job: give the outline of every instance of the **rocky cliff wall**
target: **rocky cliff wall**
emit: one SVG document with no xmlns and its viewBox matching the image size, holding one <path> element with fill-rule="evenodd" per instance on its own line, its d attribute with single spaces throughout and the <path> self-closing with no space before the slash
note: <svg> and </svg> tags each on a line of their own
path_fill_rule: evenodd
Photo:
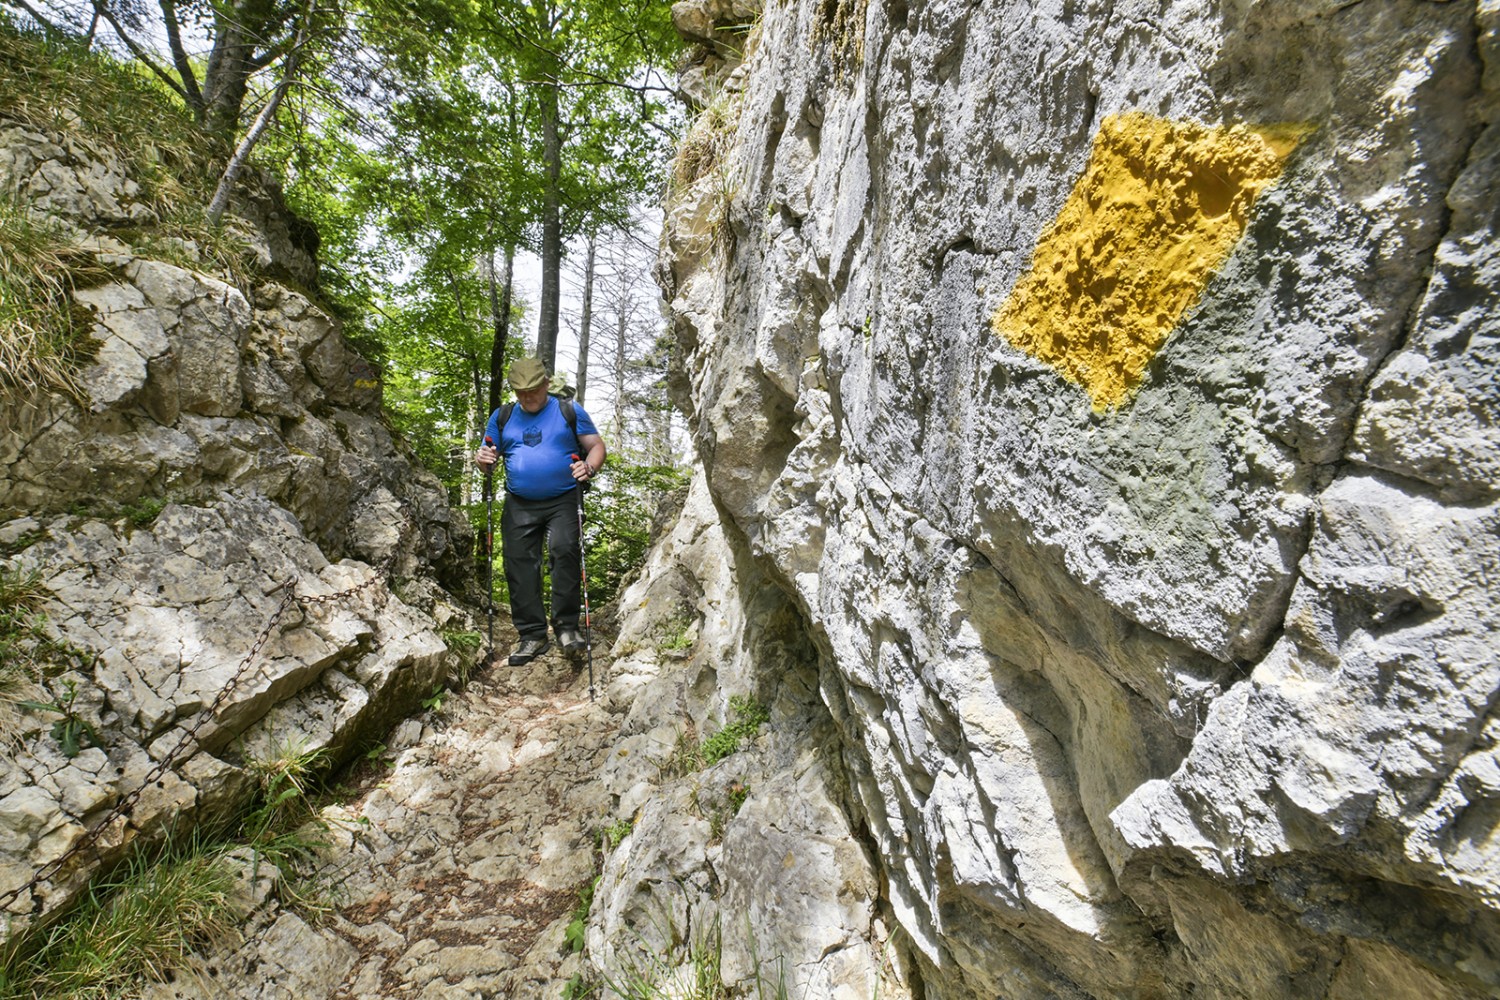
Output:
<svg viewBox="0 0 1500 1000">
<path fill-rule="evenodd" d="M 42 671 L 6 694 L 56 706 L 6 717 L 0 760 L 0 901 L 10 933 L 65 905 L 95 872 L 140 838 L 157 843 L 170 826 L 215 821 L 242 807 L 253 788 L 248 764 L 290 753 L 341 755 L 382 734 L 459 664 L 440 631 L 463 626 L 462 613 L 439 585 L 460 585 L 471 532 L 450 510 L 440 482 L 415 466 L 380 420 L 378 373 L 346 346 L 336 320 L 306 295 L 274 278 L 313 279 L 313 261 L 295 249 L 275 190 L 257 183 L 226 226 L 245 263 L 236 275 L 215 272 L 200 247 L 153 232 L 154 215 L 117 151 L 69 132 L 0 118 L 0 195 L 62 233 L 92 278 L 71 290 L 77 319 L 88 324 L 94 357 L 78 377 L 84 395 L 6 390 L 0 422 L 0 567 L 9 582 L 35 580 L 30 605 L 46 618 L 40 638 L 5 634 L 7 658 L 37 640 L 55 646 Z M 67 711 L 92 729 L 70 758 L 50 729 Z M 7 606 L 7 629 L 14 629 L 20 609 Z"/>
<path fill-rule="evenodd" d="M 709 858 L 696 899 L 745 897 L 762 954 L 786 957 L 812 995 L 869 996 L 873 973 L 830 974 L 824 960 L 861 939 L 873 955 L 887 919 L 911 965 L 891 977 L 924 997 L 1500 995 L 1500 717 L 1497 321 L 1500 3 L 1477 1 L 952 3 L 945 0 L 783 0 L 759 12 L 706 0 L 676 5 L 678 19 L 706 48 L 688 79 L 704 106 L 680 157 L 661 268 L 679 354 L 674 384 L 705 464 L 703 522 L 722 516 L 726 588 L 681 568 L 678 601 L 730 637 L 700 643 L 669 707 L 706 723 L 728 718 L 725 691 L 756 691 L 776 702 L 771 737 L 819 747 L 816 795 L 838 809 L 779 826 L 860 845 L 859 856 L 709 885 L 734 867 Z M 878 890 L 863 902 L 842 943 L 799 939 L 787 910 L 825 870 Z M 612 860 L 604 896 L 614 907 L 682 892 L 666 870 L 633 880 Z M 668 824 L 639 808 L 632 850 Z M 733 823 L 773 827 L 750 800 Z"/>
</svg>

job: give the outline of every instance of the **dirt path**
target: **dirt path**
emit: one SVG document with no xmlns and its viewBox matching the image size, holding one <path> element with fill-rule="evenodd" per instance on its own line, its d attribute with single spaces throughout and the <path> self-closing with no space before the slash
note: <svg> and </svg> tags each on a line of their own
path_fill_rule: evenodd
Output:
<svg viewBox="0 0 1500 1000">
<path fill-rule="evenodd" d="M 558 998 L 578 963 L 563 940 L 566 927 L 596 864 L 594 833 L 607 813 L 607 798 L 596 778 L 619 720 L 589 703 L 586 673 L 554 652 L 521 669 L 500 665 L 479 673 L 462 693 L 450 694 L 440 711 L 409 720 L 396 733 L 414 743 L 396 752 L 390 767 L 366 776 L 353 799 L 324 811 L 334 844 L 325 876 L 332 882 L 338 912 L 313 924 L 271 899 L 261 907 L 243 944 L 202 962 L 196 973 L 153 995 L 164 998 L 224 997 L 353 1000 L 380 998 Z"/>
</svg>

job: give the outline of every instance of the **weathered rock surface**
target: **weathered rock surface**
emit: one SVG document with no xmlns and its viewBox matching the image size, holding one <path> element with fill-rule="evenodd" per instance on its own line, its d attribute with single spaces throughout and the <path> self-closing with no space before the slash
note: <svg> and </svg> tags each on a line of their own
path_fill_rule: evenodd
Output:
<svg viewBox="0 0 1500 1000">
<path fill-rule="evenodd" d="M 586 673 L 552 653 L 521 671 L 500 666 L 478 676 L 436 710 L 406 721 L 395 731 L 412 744 L 389 740 L 389 755 L 348 802 L 323 809 L 327 845 L 305 882 L 336 908 L 325 920 L 310 919 L 264 892 L 249 910 L 242 937 L 196 958 L 174 983 L 149 988 L 146 1000 L 311 1000 L 374 1000 L 391 997 L 556 999 L 579 967 L 579 959 L 563 935 L 597 867 L 596 836 L 608 812 L 607 796 L 596 778 L 616 729 L 610 715 L 588 700 Z"/>
<path fill-rule="evenodd" d="M 1495 615 L 1499 541 L 1496 245 L 1500 5 L 1483 2 L 1024 4 L 807 2 L 767 5 L 745 63 L 718 82 L 716 161 L 684 178 L 669 209 L 662 270 L 680 352 L 673 390 L 688 413 L 741 588 L 705 614 L 746 622 L 733 659 L 759 664 L 734 680 L 744 690 L 772 689 L 782 663 L 754 622 L 794 614 L 816 646 L 802 661 L 833 724 L 844 824 L 867 832 L 870 861 L 927 997 L 1500 995 L 1500 796 L 1495 753 L 1500 661 Z M 1146 315 L 1153 274 L 1184 280 L 1196 230 L 1232 237 L 1180 314 Z M 1060 311 L 1038 347 L 1005 332 L 1013 288 L 1043 288 L 1056 309 L 1103 318 L 1072 341 Z M 1280 172 L 1236 195 L 1212 169 L 1219 138 L 1245 144 L 1248 130 L 1282 161 Z M 1100 135 L 1132 127 L 1159 137 L 1143 159 L 1102 149 Z M 1162 331 L 1127 359 L 1113 338 L 1138 318 Z M 1181 245 L 1153 246 L 1152 212 L 1182 230 Z M 1043 274 L 1029 269 L 1065 238 L 1079 250 Z M 1093 385 L 1103 374 L 1125 379 L 1123 402 Z"/>
<path fill-rule="evenodd" d="M 621 596 L 622 631 L 613 648 L 605 704 L 626 716 L 600 775 L 614 822 L 629 822 L 629 834 L 607 857 L 590 916 L 587 958 L 593 974 L 606 983 L 692 981 L 694 956 L 714 962 L 725 985 L 746 995 L 771 995 L 782 984 L 789 995 L 846 999 L 908 996 L 900 960 L 891 950 L 869 843 L 846 815 L 847 777 L 836 750 L 837 737 L 816 696 L 815 655 L 802 624 L 748 557 L 736 558 L 701 477 L 695 481 L 674 529 L 654 546 L 640 580 Z M 733 697 L 749 698 L 769 709 L 770 720 L 751 743 L 708 768 L 684 762 L 682 751 L 736 720 Z M 667 639 L 690 622 L 686 650 Z"/>
<path fill-rule="evenodd" d="M 245 764 L 293 748 L 340 756 L 411 711 L 460 662 L 439 633 L 467 621 L 439 583 L 461 583 L 470 531 L 449 509 L 440 482 L 415 468 L 380 420 L 378 375 L 346 346 L 335 321 L 309 298 L 260 276 L 245 285 L 139 254 L 100 227 L 150 220 L 112 151 L 8 124 L 0 129 L 0 190 L 54 221 L 107 270 L 110 279 L 74 291 L 74 302 L 93 317 L 97 354 L 80 378 L 88 397 L 6 395 L 0 414 L 0 539 L 5 573 L 37 576 L 49 639 L 69 651 L 75 670 L 38 680 L 37 698 L 57 708 L 14 719 L 19 748 L 0 759 L 0 895 L 8 915 L 49 914 L 64 905 L 99 866 L 112 863 L 137 837 L 158 838 L 175 816 L 207 822 L 242 807 L 252 788 Z M 288 274 L 299 266 L 285 237 L 264 231 L 276 200 L 258 187 L 268 218 L 234 224 Z M 101 744 L 67 758 L 49 730 L 68 712 L 89 725 Z M 406 581 L 398 598 L 387 575 L 393 567 Z"/>
</svg>

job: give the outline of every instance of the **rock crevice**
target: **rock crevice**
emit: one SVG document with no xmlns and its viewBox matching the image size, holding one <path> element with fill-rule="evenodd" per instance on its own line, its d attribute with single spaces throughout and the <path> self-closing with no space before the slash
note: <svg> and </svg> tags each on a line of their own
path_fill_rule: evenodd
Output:
<svg viewBox="0 0 1500 1000">
<path fill-rule="evenodd" d="M 1216 12 L 1174 2 L 1126 17 L 1115 5 L 774 5 L 735 77 L 734 140 L 719 168 L 740 181 L 723 209 L 735 237 L 707 254 L 687 255 L 690 191 L 669 211 L 666 270 L 682 367 L 672 382 L 700 446 L 715 507 L 750 544 L 731 548 L 737 572 L 777 582 L 805 622 L 850 785 L 849 828 L 869 830 L 884 897 L 927 995 L 1072 996 L 1230 995 L 1355 997 L 1375 990 L 1457 996 L 1500 989 L 1488 935 L 1497 867 L 1493 772 L 1495 496 L 1495 210 L 1493 4 L 1378 1 L 1313 8 L 1287 0 Z M 771 425 L 751 402 L 771 384 L 799 419 Z M 1438 950 L 1414 936 L 1425 915 L 1451 932 Z M 1224 172 L 1242 154 L 1262 157 L 1266 169 Z"/>
</svg>

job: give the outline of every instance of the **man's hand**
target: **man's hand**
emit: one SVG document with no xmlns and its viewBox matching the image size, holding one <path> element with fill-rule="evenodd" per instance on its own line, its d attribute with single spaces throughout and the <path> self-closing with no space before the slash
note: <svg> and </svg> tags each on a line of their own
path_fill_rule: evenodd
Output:
<svg viewBox="0 0 1500 1000">
<path fill-rule="evenodd" d="M 482 471 L 488 473 L 498 460 L 498 451 L 488 443 L 479 448 L 475 454 L 475 461 Z"/>
<path fill-rule="evenodd" d="M 574 479 L 580 483 L 585 482 L 592 477 L 593 470 L 587 461 L 581 460 L 574 456 L 574 460 L 570 466 L 570 471 Z"/>
</svg>

